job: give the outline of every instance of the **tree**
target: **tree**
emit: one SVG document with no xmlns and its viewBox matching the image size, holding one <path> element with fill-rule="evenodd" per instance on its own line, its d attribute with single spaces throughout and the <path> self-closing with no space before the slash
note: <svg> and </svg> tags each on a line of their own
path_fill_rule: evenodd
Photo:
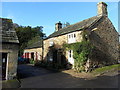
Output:
<svg viewBox="0 0 120 90">
<path fill-rule="evenodd" d="M 25 48 L 28 46 L 28 44 L 30 44 L 30 42 L 29 41 L 32 40 L 31 42 L 33 43 L 36 42 L 36 40 L 32 40 L 33 39 L 37 36 L 37 37 L 42 38 L 45 37 L 46 35 L 44 34 L 42 29 L 43 27 L 41 26 L 34 27 L 34 28 L 30 26 L 19 26 L 15 28 L 19 40 L 19 43 L 20 43 L 19 56 L 21 56 L 22 55 Z M 37 40 L 39 40 L 38 38 Z M 28 42 L 29 42 L 29 43 Z"/>
</svg>

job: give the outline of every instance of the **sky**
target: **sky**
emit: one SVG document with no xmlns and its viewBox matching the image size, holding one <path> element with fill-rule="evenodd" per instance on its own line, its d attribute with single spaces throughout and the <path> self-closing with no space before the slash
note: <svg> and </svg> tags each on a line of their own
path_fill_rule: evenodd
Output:
<svg viewBox="0 0 120 90">
<path fill-rule="evenodd" d="M 13 22 L 23 26 L 30 26 L 34 27 L 39 26 L 43 26 L 43 32 L 46 33 L 47 36 L 54 32 L 55 30 L 55 23 L 59 22 L 60 20 L 62 23 L 69 22 L 71 24 L 73 24 L 83 20 L 97 15 L 97 3 L 99 2 L 2 2 L 2 14 L 0 14 L 0 17 L 7 18 L 9 18 L 13 20 Z M 106 2 L 108 6 L 108 16 L 112 22 L 118 32 L 118 3 L 116 2 Z"/>
</svg>

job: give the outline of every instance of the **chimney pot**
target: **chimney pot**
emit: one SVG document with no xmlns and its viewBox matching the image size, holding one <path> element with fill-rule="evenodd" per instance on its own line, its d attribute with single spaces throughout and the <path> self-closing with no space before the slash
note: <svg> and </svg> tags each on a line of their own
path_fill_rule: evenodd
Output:
<svg viewBox="0 0 120 90">
<path fill-rule="evenodd" d="M 97 11 L 98 15 L 104 16 L 108 16 L 107 8 L 107 4 L 104 2 L 100 2 L 97 4 L 98 10 Z"/>
<path fill-rule="evenodd" d="M 59 22 L 55 24 L 55 30 L 58 31 L 62 28 L 62 24 L 59 20 Z"/>
</svg>

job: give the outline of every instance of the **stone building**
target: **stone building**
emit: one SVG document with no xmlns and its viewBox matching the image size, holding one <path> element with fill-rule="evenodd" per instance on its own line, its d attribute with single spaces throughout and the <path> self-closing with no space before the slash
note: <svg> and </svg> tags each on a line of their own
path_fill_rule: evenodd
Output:
<svg viewBox="0 0 120 90">
<path fill-rule="evenodd" d="M 26 58 L 36 60 L 42 60 L 42 42 L 40 41 L 37 42 L 29 46 L 24 50 L 23 57 Z"/>
<path fill-rule="evenodd" d="M 12 20 L 11 19 L 1 18 L 0 19 L 0 36 L 1 38 L 0 43 L 0 47 L 2 47 L 0 50 L 0 54 L 2 57 L 1 56 L 2 72 L 2 79 L 7 80 L 15 78 L 17 73 L 17 65 L 18 55 L 19 43 L 16 33 L 14 29 Z"/>
<path fill-rule="evenodd" d="M 82 21 L 66 27 L 62 28 L 62 24 L 63 23 L 59 22 L 55 24 L 55 29 L 56 31 L 50 35 L 45 39 L 44 40 L 44 45 L 43 47 L 44 51 L 44 55 L 43 57 L 45 61 L 50 62 L 48 61 L 53 62 L 61 64 L 64 64 L 66 61 L 74 65 L 73 50 L 69 50 L 64 52 L 63 48 L 63 44 L 67 43 L 68 44 L 79 42 L 80 42 L 84 39 L 83 38 L 82 32 L 85 31 L 87 32 L 86 39 L 89 39 L 93 46 L 95 46 L 95 50 L 93 50 L 93 56 L 87 60 L 86 65 L 89 69 L 91 63 L 93 64 L 91 65 L 96 65 L 96 66 L 100 64 L 105 64 L 105 65 L 110 64 L 112 64 L 117 63 L 119 55 L 118 50 L 118 46 L 119 42 L 118 33 L 112 23 L 108 17 L 107 6 L 107 4 L 103 2 L 99 2 L 97 5 L 97 15 L 93 17 L 86 19 Z M 106 62 L 106 64 L 104 63 Z M 92 62 L 93 61 L 95 62 Z"/>
</svg>

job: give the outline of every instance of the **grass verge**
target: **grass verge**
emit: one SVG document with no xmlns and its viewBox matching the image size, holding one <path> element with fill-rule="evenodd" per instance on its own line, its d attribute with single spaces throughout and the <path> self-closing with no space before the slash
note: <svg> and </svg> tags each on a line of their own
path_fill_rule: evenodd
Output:
<svg viewBox="0 0 120 90">
<path fill-rule="evenodd" d="M 2 81 L 2 88 L 19 88 L 20 86 L 20 82 L 16 79 L 12 79 L 14 80 L 8 80 Z"/>
<path fill-rule="evenodd" d="M 119 71 L 120 69 L 120 64 L 116 64 L 114 65 L 107 66 L 100 68 L 98 68 L 92 71 L 91 73 L 95 74 L 93 75 L 98 75 L 102 74 L 106 72 L 113 71 Z"/>
</svg>

